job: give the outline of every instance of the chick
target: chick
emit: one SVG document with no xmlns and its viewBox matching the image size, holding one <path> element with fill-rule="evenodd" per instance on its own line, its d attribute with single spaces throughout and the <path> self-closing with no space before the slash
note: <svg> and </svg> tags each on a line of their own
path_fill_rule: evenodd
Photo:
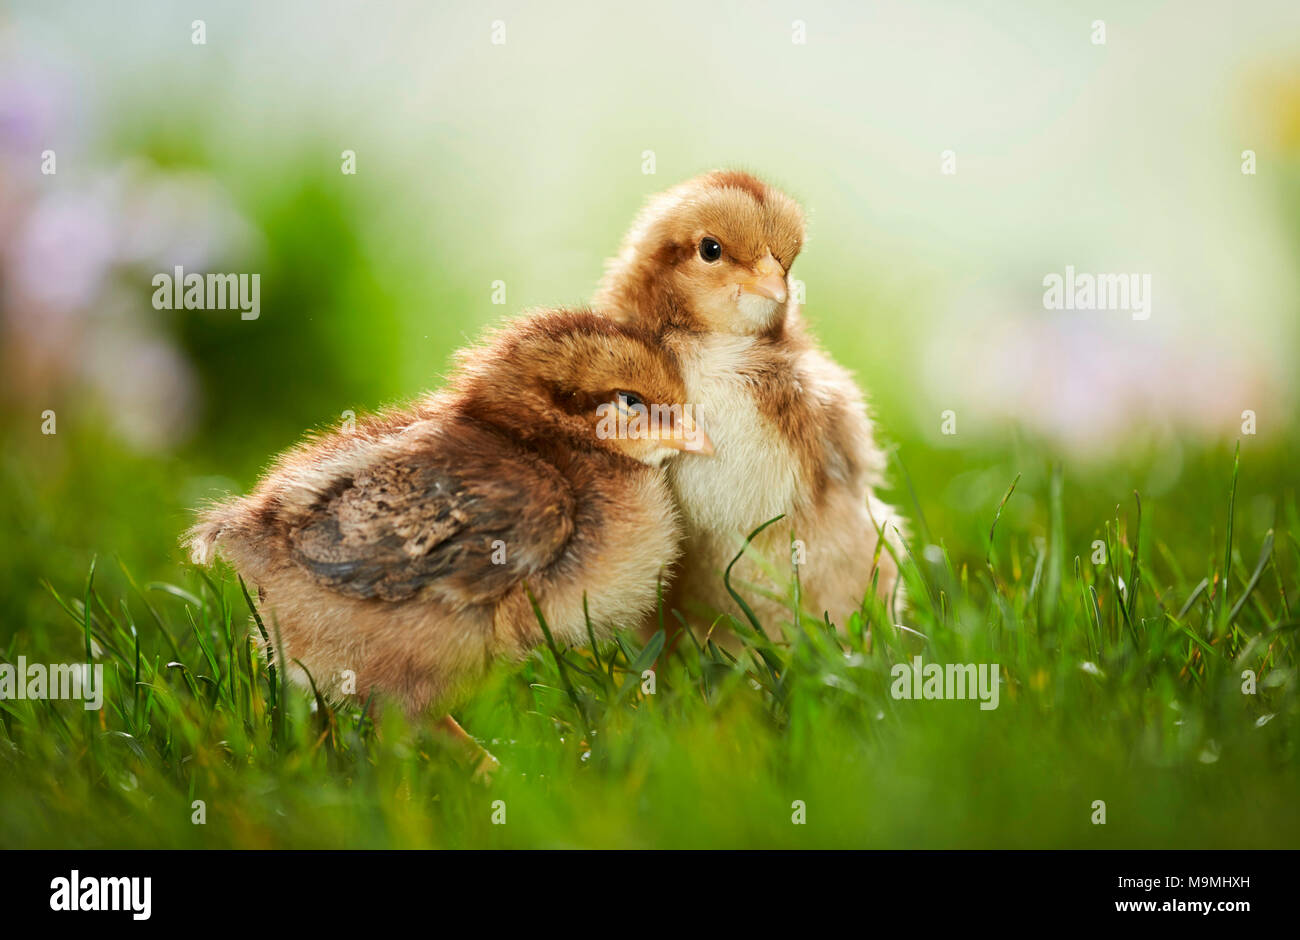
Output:
<svg viewBox="0 0 1300 940">
<path fill-rule="evenodd" d="M 875 575 L 881 596 L 891 598 L 897 579 L 896 562 L 883 545 L 877 558 L 878 532 L 897 546 L 898 513 L 875 497 L 885 463 L 861 394 L 848 372 L 832 361 L 806 332 L 788 282 L 790 268 L 804 245 L 803 211 L 791 198 L 747 173 L 715 170 L 653 197 L 637 218 L 618 253 L 608 264 L 593 306 L 622 322 L 646 325 L 681 363 L 687 394 L 708 426 L 718 452 L 715 460 L 670 466 L 669 478 L 683 518 L 686 542 L 671 600 L 685 614 L 740 613 L 725 590 L 723 571 L 751 531 L 781 513 L 786 518 L 765 530 L 733 573 L 733 583 L 747 582 L 761 591 L 746 598 L 764 623 L 791 619 L 788 604 L 780 598 L 796 562 L 805 609 L 819 616 L 826 612 L 840 626 L 860 605 Z"/>
<path fill-rule="evenodd" d="M 259 591 L 268 624 L 277 626 L 289 676 L 306 682 L 305 666 L 321 691 L 338 700 L 348 671 L 361 701 L 373 692 L 397 700 L 413 716 L 431 709 L 440 715 L 473 689 L 496 660 L 519 660 L 544 639 L 529 599 L 530 590 L 558 643 L 587 643 L 584 599 L 596 635 L 638 622 L 656 603 L 659 580 L 678 555 L 679 525 L 662 464 L 683 452 L 711 453 L 712 443 L 692 419 L 677 366 L 649 332 L 580 310 L 539 313 L 501 330 L 482 347 L 464 352 L 448 387 L 413 404 L 358 422 L 353 432 L 329 431 L 281 455 L 251 494 L 207 509 L 186 539 L 195 564 L 209 564 L 217 550 Z M 442 722 L 448 732 L 469 741 L 449 715 Z"/>
</svg>

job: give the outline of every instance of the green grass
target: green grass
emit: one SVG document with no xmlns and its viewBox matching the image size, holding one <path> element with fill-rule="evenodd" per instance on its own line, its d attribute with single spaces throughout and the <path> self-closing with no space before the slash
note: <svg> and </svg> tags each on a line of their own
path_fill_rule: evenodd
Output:
<svg viewBox="0 0 1300 940">
<path fill-rule="evenodd" d="M 120 564 L 102 556 L 83 579 L 49 571 L 44 598 L 25 600 L 37 623 L 11 634 L 2 661 L 80 662 L 88 645 L 106 668 L 104 709 L 88 712 L 77 702 L 0 701 L 0 847 L 1300 847 L 1296 605 L 1300 603 L 1300 548 L 1288 460 L 1271 460 L 1276 484 L 1253 477 L 1247 502 L 1240 477 L 1252 468 L 1216 451 L 1205 455 L 1205 476 L 1189 457 L 1181 486 L 1101 511 L 1123 473 L 1073 482 L 1040 455 L 963 469 L 984 479 L 1004 473 L 979 504 L 954 508 L 940 481 L 959 477 L 940 455 L 911 470 L 919 499 L 906 507 L 914 534 L 901 561 L 911 602 L 899 629 L 871 597 L 840 633 L 810 615 L 793 625 L 732 623 L 745 644 L 737 656 L 687 638 L 659 662 L 654 695 L 643 694 L 641 675 L 664 642 L 658 635 L 644 647 L 626 635 L 608 647 L 559 650 L 547 643 L 516 670 L 501 670 L 458 716 L 504 763 L 490 788 L 474 783 L 429 729 L 376 702 L 370 718 L 357 703 L 334 708 L 282 680 L 256 652 L 257 625 L 238 580 L 171 565 L 172 583 L 136 583 Z M 974 701 L 905 701 L 890 696 L 891 666 L 920 654 L 926 662 L 1000 664 L 1000 707 L 983 712 Z M 1246 668 L 1259 677 L 1256 695 L 1241 692 Z M 1091 823 L 1096 799 L 1106 803 L 1106 825 Z M 1106 542 L 1106 564 L 1091 563 L 1096 539 Z M 206 824 L 192 823 L 196 799 L 206 805 Z M 791 822 L 796 800 L 806 806 L 806 824 Z"/>
</svg>

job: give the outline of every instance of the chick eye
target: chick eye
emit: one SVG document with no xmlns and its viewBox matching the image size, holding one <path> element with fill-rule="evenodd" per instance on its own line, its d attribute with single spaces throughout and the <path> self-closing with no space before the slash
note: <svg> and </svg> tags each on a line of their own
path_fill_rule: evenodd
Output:
<svg viewBox="0 0 1300 940">
<path fill-rule="evenodd" d="M 618 407 L 622 410 L 629 410 L 644 405 L 643 400 L 635 393 L 623 391 L 617 392 L 617 399 Z"/>
<path fill-rule="evenodd" d="M 706 237 L 701 240 L 698 250 L 699 255 L 704 262 L 712 263 L 717 261 L 721 257 L 722 251 L 722 247 L 718 241 L 710 237 Z"/>
</svg>

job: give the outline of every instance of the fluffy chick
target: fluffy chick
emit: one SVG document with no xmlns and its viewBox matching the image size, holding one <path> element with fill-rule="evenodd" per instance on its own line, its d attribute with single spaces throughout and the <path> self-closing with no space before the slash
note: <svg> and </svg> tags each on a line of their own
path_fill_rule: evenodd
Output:
<svg viewBox="0 0 1300 940">
<path fill-rule="evenodd" d="M 883 545 L 877 559 L 878 532 L 895 544 L 899 515 L 875 496 L 885 464 L 860 392 L 849 373 L 830 359 L 807 333 L 790 291 L 789 272 L 804 243 L 803 210 L 787 195 L 744 172 L 715 171 L 683 183 L 651 199 L 635 221 L 617 256 L 610 260 L 593 306 L 613 318 L 650 327 L 681 363 L 688 396 L 718 449 L 716 460 L 671 466 L 668 475 L 684 520 L 685 544 L 672 600 L 687 615 L 737 609 L 726 592 L 721 574 L 750 531 L 781 513 L 787 518 L 765 530 L 733 573 L 733 580 L 758 585 L 765 595 L 747 597 L 762 622 L 789 620 L 788 605 L 776 597 L 790 580 L 792 560 L 803 556 L 798 570 L 805 607 L 817 615 L 828 612 L 839 625 L 860 605 L 878 567 L 878 592 L 891 598 L 897 578 L 896 564 Z"/>
<path fill-rule="evenodd" d="M 413 404 L 358 422 L 353 432 L 330 431 L 281 455 L 251 494 L 206 510 L 187 538 L 194 562 L 207 565 L 217 550 L 259 591 L 268 624 L 277 625 L 289 676 L 304 682 L 303 663 L 322 692 L 341 698 L 345 669 L 355 674 L 355 694 L 364 701 L 372 691 L 399 701 L 412 715 L 432 708 L 441 714 L 475 686 L 497 660 L 519 660 L 544 639 L 526 592 L 530 589 L 559 643 L 586 643 L 585 595 L 592 625 L 601 636 L 619 625 L 634 625 L 655 606 L 658 580 L 678 555 L 679 525 L 661 464 L 684 451 L 711 452 L 709 439 L 680 408 L 663 421 L 635 423 L 648 404 L 679 405 L 686 394 L 674 361 L 648 332 L 582 311 L 544 312 L 504 328 L 480 348 L 461 353 L 458 370 L 446 388 Z M 631 430 L 618 433 L 618 414 L 632 415 Z"/>
</svg>

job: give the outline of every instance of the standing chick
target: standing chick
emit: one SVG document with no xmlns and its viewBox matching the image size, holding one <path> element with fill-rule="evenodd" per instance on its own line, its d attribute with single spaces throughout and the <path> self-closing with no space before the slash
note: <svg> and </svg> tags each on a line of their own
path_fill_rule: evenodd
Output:
<svg viewBox="0 0 1300 940">
<path fill-rule="evenodd" d="M 208 564 L 217 549 L 260 593 L 268 624 L 277 626 L 289 675 L 301 682 L 305 665 L 321 691 L 339 697 L 344 669 L 355 674 L 355 693 L 364 701 L 372 691 L 396 699 L 413 715 L 432 708 L 440 715 L 475 686 L 495 660 L 519 660 L 544 639 L 526 592 L 530 590 L 559 643 L 587 642 L 584 595 L 596 635 L 640 621 L 656 603 L 658 581 L 678 553 L 679 525 L 661 464 L 683 451 L 711 452 L 711 443 L 684 408 L 651 409 L 687 401 L 676 364 L 648 332 L 583 311 L 541 313 L 505 328 L 482 347 L 461 353 L 459 369 L 447 388 L 408 406 L 358 422 L 354 432 L 330 431 L 283 454 L 250 494 L 208 509 L 187 537 L 195 563 Z M 468 740 L 448 715 L 445 729 Z"/>
<path fill-rule="evenodd" d="M 878 565 L 878 590 L 886 599 L 893 593 L 898 568 L 883 545 L 876 561 L 879 530 L 893 541 L 899 514 L 874 496 L 885 465 L 860 393 L 849 374 L 824 354 L 806 332 L 786 279 L 805 238 L 801 207 L 785 194 L 742 172 L 718 171 L 695 178 L 652 198 L 634 223 L 618 255 L 609 262 L 594 305 L 619 320 L 649 326 L 681 363 L 688 395 L 718 448 L 716 460 L 673 465 L 668 473 L 686 527 L 683 555 L 672 598 L 683 613 L 704 615 L 717 610 L 738 611 L 725 590 L 722 573 L 750 531 L 781 513 L 787 518 L 764 531 L 753 545 L 762 562 L 744 558 L 732 576 L 778 593 L 797 558 L 804 607 L 819 616 L 824 610 L 840 625 L 862 602 Z M 773 597 L 753 597 L 747 598 L 762 623 L 791 619 L 788 604 Z"/>
</svg>

